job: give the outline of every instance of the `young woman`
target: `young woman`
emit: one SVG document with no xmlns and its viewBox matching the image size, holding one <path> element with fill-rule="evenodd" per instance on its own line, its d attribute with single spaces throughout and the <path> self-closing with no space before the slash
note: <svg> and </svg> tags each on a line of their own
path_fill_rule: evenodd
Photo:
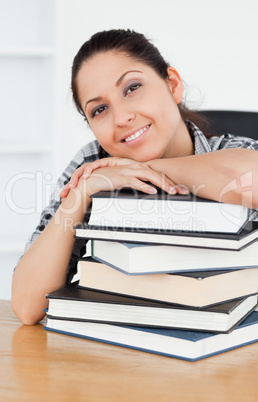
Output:
<svg viewBox="0 0 258 402">
<path fill-rule="evenodd" d="M 58 181 L 57 188 L 49 205 L 43 212 L 40 223 L 26 246 L 26 251 L 15 269 L 12 290 L 12 307 L 18 318 L 25 324 L 35 324 L 44 317 L 43 308 L 47 307 L 45 294 L 69 282 L 76 271 L 77 259 L 85 253 L 84 241 L 74 239 L 73 226 L 83 221 L 90 206 L 90 196 L 97 191 L 129 187 L 148 193 L 155 193 L 155 187 L 159 187 L 171 194 L 192 192 L 202 197 L 229 203 L 242 204 L 254 209 L 258 208 L 258 152 L 258 143 L 251 139 L 238 137 L 228 134 L 218 137 L 206 138 L 202 131 L 203 123 L 199 115 L 188 110 L 182 102 L 183 86 L 180 76 L 174 68 L 164 61 L 157 48 L 141 34 L 128 30 L 113 30 L 97 33 L 83 45 L 74 59 L 72 71 L 72 88 L 74 100 L 78 110 L 84 116 L 97 139 L 82 148 L 73 159 Z"/>
</svg>

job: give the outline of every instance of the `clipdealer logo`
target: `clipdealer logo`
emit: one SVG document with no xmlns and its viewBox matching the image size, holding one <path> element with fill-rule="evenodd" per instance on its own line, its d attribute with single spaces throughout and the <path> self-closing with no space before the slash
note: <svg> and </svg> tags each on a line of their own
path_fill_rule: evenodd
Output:
<svg viewBox="0 0 258 402">
<path fill-rule="evenodd" d="M 53 177 L 50 173 L 46 173 L 39 171 L 35 172 L 24 172 L 17 174 L 10 178 L 6 185 L 5 192 L 5 201 L 9 209 L 16 214 L 27 215 L 41 213 L 46 204 L 48 203 L 50 198 L 53 191 L 52 181 Z M 26 198 L 25 205 L 22 205 L 21 198 L 21 192 L 25 189 L 29 190 L 29 194 L 22 198 Z"/>
</svg>

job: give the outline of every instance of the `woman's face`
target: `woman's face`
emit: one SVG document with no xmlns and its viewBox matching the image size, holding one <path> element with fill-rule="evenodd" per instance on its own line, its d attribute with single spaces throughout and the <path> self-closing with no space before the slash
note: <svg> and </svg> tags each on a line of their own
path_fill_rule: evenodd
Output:
<svg viewBox="0 0 258 402">
<path fill-rule="evenodd" d="M 82 65 L 77 77 L 77 84 L 79 99 L 90 126 L 96 138 L 100 144 L 110 155 L 129 158 L 142 162 L 157 158 L 181 156 L 184 152 L 185 146 L 190 137 L 180 115 L 177 104 L 181 101 L 182 93 L 182 83 L 178 74 L 171 68 L 169 75 L 173 76 L 170 81 L 163 80 L 151 67 L 122 53 L 110 51 L 98 54 Z"/>
</svg>

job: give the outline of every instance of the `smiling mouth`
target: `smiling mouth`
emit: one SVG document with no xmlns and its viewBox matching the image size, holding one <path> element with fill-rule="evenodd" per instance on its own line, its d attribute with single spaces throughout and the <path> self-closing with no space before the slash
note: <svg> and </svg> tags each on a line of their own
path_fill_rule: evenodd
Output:
<svg viewBox="0 0 258 402">
<path fill-rule="evenodd" d="M 124 142 L 129 142 L 134 140 L 141 136 L 150 126 L 150 124 L 148 125 L 143 128 L 139 130 L 133 134 L 129 136 L 123 140 L 121 141 Z"/>
</svg>

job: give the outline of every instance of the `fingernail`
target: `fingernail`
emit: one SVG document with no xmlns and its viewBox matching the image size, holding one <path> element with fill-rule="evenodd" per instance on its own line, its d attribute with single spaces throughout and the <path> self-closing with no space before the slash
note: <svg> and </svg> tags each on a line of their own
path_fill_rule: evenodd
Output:
<svg viewBox="0 0 258 402">
<path fill-rule="evenodd" d="M 150 187 L 148 191 L 149 191 L 150 194 L 156 194 L 157 192 L 158 191 L 154 188 Z"/>
<path fill-rule="evenodd" d="M 84 172 L 83 174 L 83 178 L 85 178 L 85 179 L 89 177 L 90 173 L 88 172 Z"/>
<path fill-rule="evenodd" d="M 183 194 L 189 194 L 189 190 L 185 187 L 180 186 L 180 192 Z"/>
<path fill-rule="evenodd" d="M 169 191 L 168 189 L 169 194 L 175 194 L 176 192 L 176 191 L 175 187 L 171 186 L 169 186 Z"/>
</svg>

